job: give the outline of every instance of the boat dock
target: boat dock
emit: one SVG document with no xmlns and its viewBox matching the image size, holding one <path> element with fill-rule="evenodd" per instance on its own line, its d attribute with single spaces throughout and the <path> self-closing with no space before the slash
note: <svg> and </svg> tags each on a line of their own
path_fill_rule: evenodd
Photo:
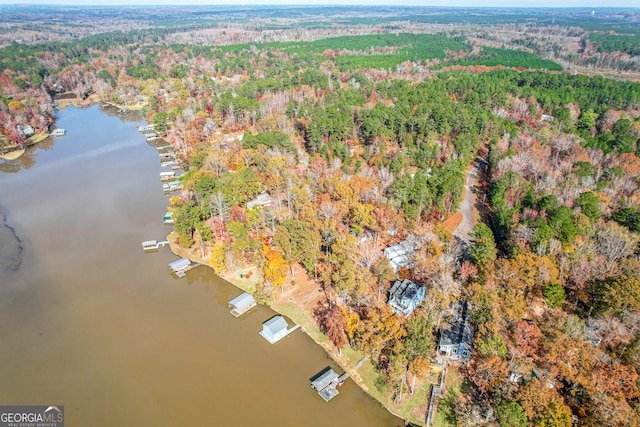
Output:
<svg viewBox="0 0 640 427">
<path fill-rule="evenodd" d="M 176 172 L 174 171 L 168 171 L 166 172 L 160 172 L 160 177 L 161 181 L 168 181 L 175 180 L 176 176 Z"/>
<path fill-rule="evenodd" d="M 51 136 L 61 137 L 66 135 L 66 130 L 61 128 L 58 128 L 54 130 L 50 135 Z"/>
<path fill-rule="evenodd" d="M 201 265 L 202 264 L 196 263 L 192 263 L 188 258 L 183 258 L 173 262 L 169 264 L 171 270 L 178 278 L 182 278 L 186 276 L 186 272 Z"/>
<path fill-rule="evenodd" d="M 166 193 L 178 190 L 182 188 L 182 185 L 180 181 L 174 181 L 167 183 L 163 184 L 163 189 Z"/>
<path fill-rule="evenodd" d="M 229 301 L 229 305 L 232 309 L 230 312 L 233 316 L 237 318 L 251 310 L 253 308 L 257 306 L 257 304 L 254 298 L 251 294 L 245 292 L 239 296 Z"/>
<path fill-rule="evenodd" d="M 169 241 L 164 241 L 151 240 L 147 241 L 143 241 L 142 243 L 142 247 L 144 251 L 147 251 L 156 250 L 169 244 Z"/>
<path fill-rule="evenodd" d="M 262 324 L 263 328 L 259 333 L 264 338 L 272 345 L 276 343 L 287 336 L 294 331 L 301 327 L 299 325 L 295 324 L 292 328 L 288 328 L 289 326 L 283 316 L 277 315 Z"/>
<path fill-rule="evenodd" d="M 311 378 L 311 387 L 316 390 L 321 397 L 327 402 L 339 394 L 337 387 L 342 385 L 350 375 L 346 372 L 339 376 L 331 367 L 327 367 L 315 376 Z"/>
</svg>

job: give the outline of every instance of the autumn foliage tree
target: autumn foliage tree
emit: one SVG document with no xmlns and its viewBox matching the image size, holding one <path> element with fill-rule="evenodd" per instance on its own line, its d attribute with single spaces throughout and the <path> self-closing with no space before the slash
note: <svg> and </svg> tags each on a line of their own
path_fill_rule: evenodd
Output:
<svg viewBox="0 0 640 427">
<path fill-rule="evenodd" d="M 287 265 L 281 254 L 266 243 L 262 249 L 262 254 L 264 258 L 264 263 L 263 272 L 265 280 L 269 282 L 275 289 L 280 288 L 283 292 L 283 287 L 286 277 Z"/>
</svg>

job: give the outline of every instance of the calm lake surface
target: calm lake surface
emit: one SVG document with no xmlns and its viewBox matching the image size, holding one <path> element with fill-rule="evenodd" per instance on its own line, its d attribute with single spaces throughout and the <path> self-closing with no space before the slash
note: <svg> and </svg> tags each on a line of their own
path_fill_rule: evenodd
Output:
<svg viewBox="0 0 640 427">
<path fill-rule="evenodd" d="M 262 323 L 276 313 L 262 306 L 240 320 L 228 314 L 227 302 L 242 292 L 202 266 L 189 272 L 185 279 L 173 279 L 167 264 L 177 259 L 167 248 L 144 255 L 140 242 L 154 239 L 163 240 L 171 229 L 161 221 L 168 205 L 159 177 L 161 169 L 158 153 L 135 128 L 137 116 L 120 117 L 114 111 L 95 106 L 87 109 L 70 108 L 60 113 L 56 125 L 67 130 L 67 136 L 39 144 L 16 161 L 0 163 L 0 405 L 64 405 L 68 426 L 402 426 L 404 422 L 394 417 L 349 380 L 334 400 L 327 404 L 310 388 L 309 378 L 332 363 L 321 348 L 299 331 L 272 347 L 258 333 Z"/>
</svg>

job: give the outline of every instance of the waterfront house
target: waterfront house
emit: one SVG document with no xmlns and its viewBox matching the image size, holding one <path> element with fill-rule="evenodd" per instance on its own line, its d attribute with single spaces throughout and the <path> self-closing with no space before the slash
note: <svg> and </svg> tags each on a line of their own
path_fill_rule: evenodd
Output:
<svg viewBox="0 0 640 427">
<path fill-rule="evenodd" d="M 34 128 L 32 126 L 28 125 L 18 125 L 17 128 L 19 133 L 23 135 L 24 137 L 28 137 L 34 134 L 35 132 Z"/>
<path fill-rule="evenodd" d="M 239 296 L 229 301 L 229 307 L 233 308 L 230 312 L 234 317 L 238 317 L 247 312 L 251 309 L 257 305 L 257 304 L 254 298 L 251 294 L 245 292 Z"/>
<path fill-rule="evenodd" d="M 252 209 L 256 207 L 263 207 L 270 206 L 272 202 L 271 198 L 269 194 L 265 192 L 264 192 L 260 194 L 253 200 L 249 201 L 246 205 L 247 209 Z"/>
<path fill-rule="evenodd" d="M 268 341 L 269 343 L 274 344 L 283 338 L 287 335 L 294 329 L 288 331 L 288 325 L 284 317 L 277 315 L 262 324 L 263 328 L 260 332 L 260 335 Z"/>
<path fill-rule="evenodd" d="M 181 259 L 173 262 L 169 264 L 171 271 L 179 277 L 184 277 L 186 271 L 190 269 L 191 267 L 191 262 L 190 260 L 186 258 Z"/>
<path fill-rule="evenodd" d="M 454 304 L 450 311 L 454 318 L 446 323 L 440 333 L 440 337 L 438 345 L 438 350 L 443 358 L 450 362 L 457 362 L 466 363 L 470 360 L 473 349 L 473 328 L 471 322 L 471 306 L 467 301 L 462 303 Z"/>
<path fill-rule="evenodd" d="M 409 269 L 412 265 L 412 258 L 417 249 L 415 242 L 406 239 L 405 241 L 392 245 L 384 249 L 383 253 L 389 260 L 390 265 L 396 273 L 401 267 L 405 266 Z"/>
<path fill-rule="evenodd" d="M 402 281 L 396 281 L 390 291 L 388 303 L 396 315 L 404 314 L 405 316 L 409 316 L 425 298 L 426 292 L 425 287 L 419 286 L 410 280 L 406 279 Z"/>
</svg>

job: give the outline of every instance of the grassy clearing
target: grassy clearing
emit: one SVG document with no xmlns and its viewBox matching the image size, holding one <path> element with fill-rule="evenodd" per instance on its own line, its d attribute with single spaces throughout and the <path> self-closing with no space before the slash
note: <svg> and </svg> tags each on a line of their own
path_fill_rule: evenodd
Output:
<svg viewBox="0 0 640 427">
<path fill-rule="evenodd" d="M 26 141 L 26 144 L 29 145 L 35 144 L 42 141 L 48 137 L 48 133 L 36 133 L 28 138 Z"/>
<path fill-rule="evenodd" d="M 7 160 L 15 160 L 24 154 L 26 150 L 24 148 L 16 150 L 15 150 L 5 153 L 1 153 L 0 155 L 0 159 Z"/>
</svg>

